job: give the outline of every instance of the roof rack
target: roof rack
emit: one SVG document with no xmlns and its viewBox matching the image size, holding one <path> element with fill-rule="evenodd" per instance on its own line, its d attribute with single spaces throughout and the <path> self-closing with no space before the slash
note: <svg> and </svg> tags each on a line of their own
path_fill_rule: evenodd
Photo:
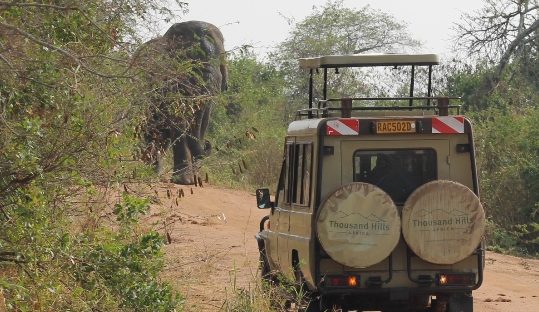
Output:
<svg viewBox="0 0 539 312">
<path fill-rule="evenodd" d="M 354 110 L 406 110 L 421 109 L 432 110 L 439 109 L 441 99 L 460 99 L 456 97 L 432 97 L 432 65 L 439 65 L 439 57 L 435 54 L 359 54 L 355 55 L 334 55 L 299 59 L 299 64 L 300 68 L 309 70 L 309 96 L 308 109 L 297 111 L 300 115 L 306 112 L 308 118 L 313 118 L 321 115 L 328 115 L 329 111 L 336 110 L 341 110 L 342 112 Z M 409 93 L 409 97 L 363 97 L 340 99 L 328 99 L 328 69 L 334 68 L 337 75 L 339 68 L 348 67 L 366 67 L 368 66 L 411 66 L 411 79 Z M 427 97 L 414 97 L 415 71 L 415 66 L 428 66 L 428 74 Z M 400 106 L 369 106 L 352 108 L 352 101 L 408 101 L 408 107 Z M 312 107 L 314 103 L 313 88 L 314 81 L 313 76 L 319 69 L 323 69 L 323 90 L 322 99 L 317 101 L 317 108 Z M 327 106 L 328 102 L 341 101 L 341 108 L 332 108 Z M 416 100 L 426 100 L 426 106 L 413 106 Z M 446 108 L 455 108 L 459 109 L 460 106 L 450 106 L 446 103 L 440 114 L 446 113 Z M 439 106 L 431 106 L 431 100 L 436 100 Z"/>
<path fill-rule="evenodd" d="M 447 116 L 450 109 L 456 109 L 458 114 L 460 114 L 461 105 L 449 105 L 449 100 L 461 100 L 461 97 L 376 97 L 365 97 L 361 98 L 345 98 L 337 99 L 319 100 L 316 108 L 303 109 L 296 111 L 295 119 L 302 119 L 302 117 L 315 118 L 322 118 L 329 117 L 331 111 L 340 111 L 343 118 L 350 118 L 352 115 L 352 111 L 394 111 L 431 110 L 436 112 L 440 116 Z M 416 106 L 365 106 L 355 107 L 352 105 L 353 101 L 377 101 L 381 100 L 392 101 L 396 101 L 411 100 L 427 100 L 428 105 Z M 330 102 L 340 102 L 340 107 L 331 107 L 327 105 Z M 430 105 L 431 100 L 435 101 L 437 105 Z"/>
</svg>

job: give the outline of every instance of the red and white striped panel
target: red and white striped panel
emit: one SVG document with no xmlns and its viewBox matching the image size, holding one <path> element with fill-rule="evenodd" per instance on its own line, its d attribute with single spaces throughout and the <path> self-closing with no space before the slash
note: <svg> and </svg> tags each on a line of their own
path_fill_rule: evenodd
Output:
<svg viewBox="0 0 539 312">
<path fill-rule="evenodd" d="M 359 135 L 359 120 L 355 119 L 339 119 L 337 120 L 333 120 L 327 121 L 326 128 L 326 134 L 329 136 L 354 135 Z"/>
<path fill-rule="evenodd" d="M 464 133 L 464 116 L 443 116 L 441 117 L 436 117 L 432 118 L 432 133 L 453 134 Z"/>
</svg>

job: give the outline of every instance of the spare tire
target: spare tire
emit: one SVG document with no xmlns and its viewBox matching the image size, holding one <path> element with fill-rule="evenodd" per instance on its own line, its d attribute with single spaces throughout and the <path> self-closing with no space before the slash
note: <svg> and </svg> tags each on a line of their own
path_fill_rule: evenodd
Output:
<svg viewBox="0 0 539 312">
<path fill-rule="evenodd" d="M 367 183 L 352 183 L 343 186 L 334 191 L 320 206 L 317 218 L 317 236 L 323 248 L 334 261 L 350 267 L 359 268 L 368 267 L 380 262 L 390 255 L 398 243 L 401 231 L 399 214 L 395 205 L 390 196 L 378 187 Z"/>
<path fill-rule="evenodd" d="M 485 214 L 479 198 L 467 187 L 454 181 L 438 180 L 424 184 L 413 192 L 406 201 L 402 213 L 402 227 L 404 238 L 411 249 L 422 259 L 435 264 L 453 264 L 469 257 L 480 244 L 485 228 Z"/>
</svg>

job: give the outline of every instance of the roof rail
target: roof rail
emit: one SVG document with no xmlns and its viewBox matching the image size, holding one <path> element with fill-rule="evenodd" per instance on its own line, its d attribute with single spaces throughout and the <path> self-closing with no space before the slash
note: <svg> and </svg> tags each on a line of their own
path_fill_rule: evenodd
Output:
<svg viewBox="0 0 539 312">
<path fill-rule="evenodd" d="M 358 98 L 346 98 L 322 100 L 317 101 L 318 106 L 314 108 L 302 109 L 296 111 L 295 120 L 303 118 L 301 117 L 318 118 L 329 117 L 329 113 L 333 111 L 340 111 L 343 118 L 350 118 L 352 111 L 400 111 L 427 110 L 437 111 L 439 116 L 447 116 L 449 113 L 449 109 L 456 109 L 458 114 L 460 114 L 461 105 L 449 105 L 449 100 L 461 100 L 461 97 L 376 97 L 360 97 Z M 353 101 L 381 101 L 379 100 L 396 101 L 423 100 L 427 100 L 427 105 L 419 106 L 357 106 L 355 107 L 352 105 Z M 328 102 L 340 102 L 340 107 L 332 107 L 328 106 Z M 436 105 L 430 105 L 431 100 L 436 101 Z"/>
</svg>

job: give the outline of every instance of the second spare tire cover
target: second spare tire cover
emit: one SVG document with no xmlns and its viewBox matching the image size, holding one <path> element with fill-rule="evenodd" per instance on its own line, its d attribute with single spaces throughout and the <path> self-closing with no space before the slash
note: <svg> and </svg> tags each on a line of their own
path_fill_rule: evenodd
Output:
<svg viewBox="0 0 539 312">
<path fill-rule="evenodd" d="M 390 196 L 378 187 L 367 183 L 353 183 L 342 186 L 335 191 L 320 205 L 317 221 L 317 235 L 322 246 L 332 259 L 339 263 L 350 267 L 359 268 L 367 267 L 380 262 L 389 256 L 398 243 L 401 231 L 399 214 L 395 205 Z"/>
<path fill-rule="evenodd" d="M 424 184 L 413 192 L 406 201 L 402 213 L 402 227 L 404 238 L 411 249 L 422 259 L 435 264 L 453 264 L 469 257 L 480 244 L 485 228 L 485 214 L 478 197 L 467 187 L 456 182 L 444 180 L 438 180 Z"/>
</svg>

